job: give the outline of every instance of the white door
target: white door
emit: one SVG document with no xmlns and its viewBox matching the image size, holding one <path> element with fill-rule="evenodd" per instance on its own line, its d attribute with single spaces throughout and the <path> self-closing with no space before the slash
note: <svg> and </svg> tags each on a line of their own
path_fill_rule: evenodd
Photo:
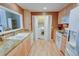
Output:
<svg viewBox="0 0 79 59">
<path fill-rule="evenodd" d="M 49 40 L 49 31 L 48 33 L 49 29 L 49 16 L 45 16 L 44 27 L 44 31 L 45 35 L 44 33 L 45 40 Z"/>
<path fill-rule="evenodd" d="M 52 16 L 48 15 L 45 16 L 44 25 L 44 36 L 45 40 L 50 40 L 51 38 L 51 32 L 52 20 Z M 38 17 L 36 16 L 32 16 L 32 21 L 33 33 L 33 39 L 37 40 L 39 37 L 38 22 Z"/>
<path fill-rule="evenodd" d="M 36 15 L 35 17 L 35 38 L 37 41 L 38 37 L 38 19 Z"/>
<path fill-rule="evenodd" d="M 33 16 L 32 19 L 32 23 L 33 27 L 32 25 L 33 29 L 33 39 L 37 40 L 38 38 L 38 20 L 37 16 Z"/>
<path fill-rule="evenodd" d="M 48 16 L 45 16 L 44 26 L 44 30 L 45 34 L 44 33 L 45 40 L 50 40 L 51 38 L 51 32 L 52 20 L 52 16 L 50 15 L 46 15 Z"/>
</svg>

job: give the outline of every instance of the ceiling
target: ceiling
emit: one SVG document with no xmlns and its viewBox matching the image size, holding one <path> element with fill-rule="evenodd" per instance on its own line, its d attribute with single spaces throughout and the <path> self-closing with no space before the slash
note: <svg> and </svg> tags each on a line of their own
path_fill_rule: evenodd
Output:
<svg viewBox="0 0 79 59">
<path fill-rule="evenodd" d="M 68 3 L 18 3 L 18 5 L 24 9 L 26 9 L 32 12 L 55 12 L 59 11 L 64 8 L 64 7 L 68 5 Z"/>
</svg>

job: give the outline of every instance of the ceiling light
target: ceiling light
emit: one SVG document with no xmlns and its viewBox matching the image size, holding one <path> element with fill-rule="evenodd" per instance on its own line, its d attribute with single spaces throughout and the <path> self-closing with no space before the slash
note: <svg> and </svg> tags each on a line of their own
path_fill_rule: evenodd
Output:
<svg viewBox="0 0 79 59">
<path fill-rule="evenodd" d="M 46 7 L 42 8 L 45 10 L 48 8 Z"/>
</svg>

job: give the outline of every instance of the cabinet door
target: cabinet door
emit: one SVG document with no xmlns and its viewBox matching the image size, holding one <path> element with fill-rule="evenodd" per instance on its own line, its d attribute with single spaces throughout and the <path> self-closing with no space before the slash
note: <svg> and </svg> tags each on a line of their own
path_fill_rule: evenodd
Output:
<svg viewBox="0 0 79 59">
<path fill-rule="evenodd" d="M 22 50 L 23 48 L 22 54 L 24 55 L 28 55 L 30 51 L 32 45 L 31 42 L 31 36 L 27 36 L 29 37 L 25 39 L 22 44 Z"/>
<path fill-rule="evenodd" d="M 59 50 L 61 46 L 61 42 L 62 38 L 57 36 L 56 41 L 56 46 Z"/>
<path fill-rule="evenodd" d="M 25 40 L 19 45 L 8 54 L 8 56 L 23 56 L 28 55 L 28 54 L 30 51 L 32 45 L 31 42 L 31 37 L 29 35 L 26 39 L 25 37 Z"/>
<path fill-rule="evenodd" d="M 20 44 L 20 45 L 13 49 L 7 56 L 21 56 L 22 54 L 22 44 Z"/>
<path fill-rule="evenodd" d="M 67 39 L 64 35 L 62 38 L 61 49 L 61 51 L 64 55 L 66 47 Z"/>
<path fill-rule="evenodd" d="M 23 56 L 28 55 L 28 49 L 27 38 L 23 41 L 22 46 L 22 50 L 23 48 L 22 53 L 22 55 L 25 55 Z"/>
<path fill-rule="evenodd" d="M 29 53 L 32 45 L 31 44 L 31 38 L 29 36 L 26 42 L 27 48 L 27 52 Z"/>
<path fill-rule="evenodd" d="M 6 11 L 2 9 L 0 9 L 0 17 L 1 21 L 0 19 L 2 27 L 5 28 L 7 27 L 7 23 L 6 16 Z"/>
</svg>

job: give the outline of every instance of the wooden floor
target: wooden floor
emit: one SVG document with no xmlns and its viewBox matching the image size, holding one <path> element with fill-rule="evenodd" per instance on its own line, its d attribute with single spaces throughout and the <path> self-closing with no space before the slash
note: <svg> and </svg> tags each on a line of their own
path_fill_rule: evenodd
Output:
<svg viewBox="0 0 79 59">
<path fill-rule="evenodd" d="M 40 40 L 36 40 L 33 45 L 28 55 L 29 56 L 58 56 L 59 54 L 57 50 L 53 41 L 44 40 L 40 39 L 42 40 L 38 39 Z"/>
</svg>

